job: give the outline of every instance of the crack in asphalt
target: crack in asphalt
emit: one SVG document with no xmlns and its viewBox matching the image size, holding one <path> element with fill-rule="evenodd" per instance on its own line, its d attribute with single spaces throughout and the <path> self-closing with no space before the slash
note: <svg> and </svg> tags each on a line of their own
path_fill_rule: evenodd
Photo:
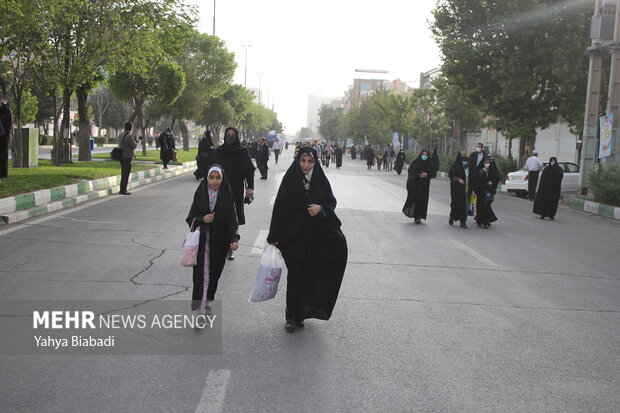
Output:
<svg viewBox="0 0 620 413">
<path fill-rule="evenodd" d="M 603 276 L 582 274 L 567 273 L 563 273 L 548 271 L 531 270 L 509 269 L 503 269 L 493 268 L 452 266 L 446 265 L 414 264 L 395 263 L 375 262 L 362 262 L 348 261 L 347 264 L 358 265 L 369 265 L 386 266 L 430 268 L 448 269 L 467 270 L 493 272 L 519 273 L 562 276 L 599 279 L 615 281 L 620 281 L 620 279 L 616 278 Z"/>
<path fill-rule="evenodd" d="M 465 306 L 485 307 L 509 309 L 547 311 L 568 311 L 577 312 L 600 313 L 615 313 L 620 314 L 620 310 L 591 309 L 564 307 L 545 307 L 525 306 L 498 304 L 464 302 L 459 302 L 415 299 L 409 298 L 363 298 L 341 297 L 338 299 L 353 301 L 390 301 L 413 302 L 424 304 L 460 305 Z"/>
</svg>

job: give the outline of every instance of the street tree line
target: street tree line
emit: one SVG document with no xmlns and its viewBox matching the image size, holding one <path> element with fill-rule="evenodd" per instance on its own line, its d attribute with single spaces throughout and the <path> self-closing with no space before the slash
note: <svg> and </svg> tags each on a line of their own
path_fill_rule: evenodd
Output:
<svg viewBox="0 0 620 413">
<path fill-rule="evenodd" d="M 534 148 L 537 128 L 543 129 L 560 120 L 566 121 L 574 135 L 582 135 L 588 68 L 588 56 L 584 53 L 590 42 L 589 32 L 592 9 L 590 2 L 569 2 L 558 0 L 505 0 L 498 2 L 482 2 L 478 0 L 440 0 L 434 10 L 430 28 L 442 54 L 441 76 L 433 81 L 431 89 L 418 89 L 410 98 L 380 91 L 345 113 L 341 109 L 321 108 L 319 132 L 327 139 L 350 138 L 359 143 L 365 140 L 372 144 L 389 143 L 392 132 L 406 133 L 425 147 L 434 147 L 441 138 L 456 137 L 460 146 L 464 147 L 467 131 L 486 125 L 492 126 L 503 133 L 512 145 L 512 139 L 519 138 L 520 147 L 516 148 L 522 156 Z M 510 158 L 513 150 L 510 146 Z"/>
<path fill-rule="evenodd" d="M 14 165 L 19 167 L 21 147 L 21 126 L 34 120 L 41 123 L 52 118 L 54 147 L 51 160 L 55 166 L 68 161 L 67 140 L 69 136 L 71 99 L 77 100 L 80 144 L 79 160 L 89 160 L 88 142 L 92 117 L 100 128 L 118 126 L 128 120 L 133 122 L 140 134 L 163 118 L 169 119 L 171 128 L 177 121 L 183 136 L 185 149 L 189 146 L 188 120 L 218 130 L 226 123 L 236 123 L 245 134 L 260 134 L 272 129 L 283 130 L 274 112 L 254 103 L 251 92 L 231 82 L 236 68 L 234 56 L 219 37 L 199 33 L 196 29 L 196 9 L 179 0 L 24 0 L 20 2 L 4 2 L 0 9 L 5 15 L 0 30 L 0 87 L 3 93 L 11 92 L 17 129 L 14 144 Z M 147 145 L 143 141 L 143 154 Z"/>
</svg>

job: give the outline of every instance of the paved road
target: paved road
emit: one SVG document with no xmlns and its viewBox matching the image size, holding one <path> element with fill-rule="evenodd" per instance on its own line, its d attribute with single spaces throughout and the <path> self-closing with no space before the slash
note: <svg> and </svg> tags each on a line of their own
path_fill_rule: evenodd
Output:
<svg viewBox="0 0 620 413">
<path fill-rule="evenodd" d="M 381 411 L 510 412 L 615 412 L 620 404 L 620 263 L 617 245 L 620 226 L 614 221 L 561 207 L 556 221 L 540 221 L 531 211 L 530 201 L 499 194 L 494 207 L 500 220 L 487 230 L 474 227 L 464 230 L 446 225 L 450 193 L 447 181 L 432 181 L 430 215 L 425 224 L 416 226 L 401 213 L 406 176 L 367 170 L 363 162 L 346 160 L 342 170 L 326 170 L 338 201 L 338 211 L 349 245 L 349 261 L 338 304 L 330 322 L 309 320 L 305 329 L 288 335 L 284 331 L 285 282 L 274 301 L 251 304 L 246 301 L 256 273 L 278 181 L 290 163 L 292 149 L 284 153 L 280 166 L 271 164 L 269 181 L 256 180 L 256 201 L 247 210 L 248 225 L 241 228 L 242 246 L 235 261 L 227 264 L 217 294 L 223 305 L 223 354 L 207 356 L 0 356 L 0 403 L 2 411 L 28 411 L 337 412 Z M 186 229 L 184 221 L 197 183 L 191 174 L 136 190 L 131 197 L 113 196 L 0 231 L 0 299 L 116 299 L 189 298 L 190 270 L 178 266 L 179 244 Z"/>
</svg>

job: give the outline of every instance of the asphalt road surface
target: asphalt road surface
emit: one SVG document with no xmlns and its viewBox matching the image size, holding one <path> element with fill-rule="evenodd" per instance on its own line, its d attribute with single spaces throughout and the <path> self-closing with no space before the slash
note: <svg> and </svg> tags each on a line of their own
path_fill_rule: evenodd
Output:
<svg viewBox="0 0 620 413">
<path fill-rule="evenodd" d="M 404 202 L 406 175 L 367 170 L 364 162 L 346 157 L 343 169 L 325 169 L 339 204 L 337 209 L 349 247 L 349 261 L 336 308 L 330 321 L 308 320 L 304 329 L 289 333 L 284 332 L 285 278 L 275 299 L 257 304 L 247 301 L 258 268 L 279 180 L 292 161 L 292 148 L 284 153 L 278 166 L 271 161 L 268 181 L 256 180 L 256 201 L 246 208 L 247 224 L 241 228 L 241 246 L 236 259 L 225 266 L 216 298 L 222 301 L 223 345 L 222 355 L 0 356 L 0 411 L 72 412 L 76 411 L 127 412 L 529 412 L 617 412 L 620 405 L 620 284 L 619 223 L 561 206 L 555 221 L 538 220 L 529 201 L 498 193 L 494 207 L 499 219 L 488 231 L 472 225 L 466 230 L 448 225 L 449 187 L 447 180 L 432 180 L 428 220 L 417 226 L 400 211 Z M 184 221 L 197 185 L 192 173 L 135 190 L 132 196 L 112 196 L 0 230 L 0 300 L 38 299 L 147 300 L 162 298 L 189 301 L 192 269 L 179 267 L 180 243 L 187 229 Z"/>
</svg>

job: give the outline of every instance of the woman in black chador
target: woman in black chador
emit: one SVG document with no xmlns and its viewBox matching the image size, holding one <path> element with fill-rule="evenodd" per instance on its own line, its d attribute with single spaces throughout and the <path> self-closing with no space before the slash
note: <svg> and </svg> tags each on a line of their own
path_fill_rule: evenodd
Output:
<svg viewBox="0 0 620 413">
<path fill-rule="evenodd" d="M 397 154 L 393 169 L 397 172 L 398 175 L 400 175 L 404 166 L 405 158 L 405 153 L 403 149 L 399 149 L 401 150 Z"/>
<path fill-rule="evenodd" d="M 336 145 L 336 147 L 334 151 L 335 160 L 336 164 L 336 168 L 340 168 L 342 167 L 343 149 L 338 145 Z"/>
<path fill-rule="evenodd" d="M 476 169 L 476 177 L 474 185 L 474 189 L 477 200 L 476 205 L 477 213 L 476 217 L 477 225 L 486 229 L 497 219 L 491 206 L 493 202 L 496 191 L 500 178 L 498 169 L 491 157 L 486 156 Z"/>
<path fill-rule="evenodd" d="M 460 221 L 460 228 L 467 228 L 466 224 L 467 216 L 467 190 L 469 182 L 468 181 L 468 158 L 466 152 L 457 153 L 457 156 L 449 171 L 451 199 L 451 209 L 448 223 L 451 225 L 456 221 Z"/>
<path fill-rule="evenodd" d="M 422 219 L 426 220 L 430 186 L 430 180 L 434 173 L 434 166 L 427 150 L 422 150 L 418 157 L 411 163 L 408 169 L 407 191 L 408 195 L 404 206 L 402 210 L 404 214 L 410 218 L 414 218 L 415 224 L 421 224 Z"/>
<path fill-rule="evenodd" d="M 348 250 L 345 236 L 340 229 L 341 223 L 335 213 L 336 201 L 315 150 L 309 147 L 302 147 L 284 176 L 275 201 L 268 238 L 269 243 L 277 246 L 282 253 L 288 270 L 286 301 L 286 331 L 292 331 L 297 327 L 303 327 L 305 319 L 312 318 L 328 320 L 334 308 L 346 266 Z"/>
<path fill-rule="evenodd" d="M 356 145 L 352 145 L 350 151 L 352 161 L 356 159 L 357 151 L 357 150 L 355 146 Z"/>
<path fill-rule="evenodd" d="M 223 270 L 229 250 L 237 250 L 239 237 L 237 232 L 238 226 L 233 196 L 224 171 L 219 165 L 211 165 L 205 178 L 201 183 L 195 193 L 192 205 L 186 219 L 188 225 L 200 228 L 200 239 L 197 260 L 197 265 L 193 267 L 193 277 L 192 310 L 198 310 L 198 313 L 211 315 L 210 303 L 214 298 L 220 276 Z"/>
<path fill-rule="evenodd" d="M 207 167 L 211 162 L 211 157 L 214 151 L 215 147 L 214 143 L 213 143 L 210 130 L 206 130 L 204 134 L 198 145 L 198 154 L 196 157 L 197 165 L 197 169 L 194 173 L 197 180 L 205 177 Z"/>
<path fill-rule="evenodd" d="M 540 215 L 541 220 L 548 216 L 553 221 L 556 214 L 561 191 L 561 184 L 563 177 L 563 173 L 561 168 L 557 163 L 557 158 L 551 157 L 547 166 L 542 171 L 539 182 L 533 207 L 533 213 Z"/>
</svg>

